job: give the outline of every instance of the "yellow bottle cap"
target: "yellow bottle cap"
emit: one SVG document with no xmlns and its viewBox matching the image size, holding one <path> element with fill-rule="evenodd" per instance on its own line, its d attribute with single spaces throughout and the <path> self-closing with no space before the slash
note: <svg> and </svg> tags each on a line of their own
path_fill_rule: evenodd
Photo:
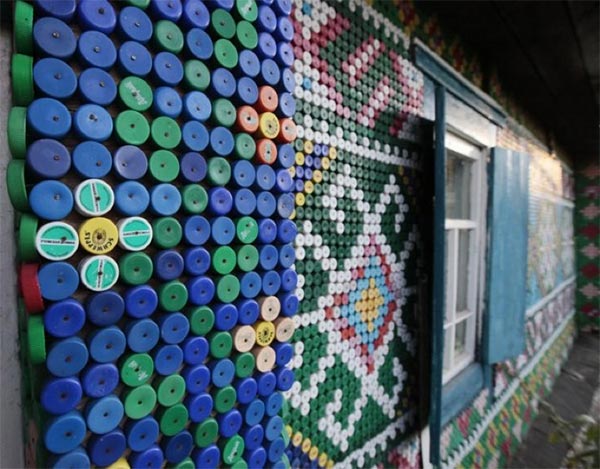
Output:
<svg viewBox="0 0 600 469">
<path fill-rule="evenodd" d="M 87 251 L 93 254 L 105 254 L 113 250 L 116 246 L 118 242 L 118 227 L 110 220 L 103 217 L 96 217 L 86 220 L 79 228 L 79 235 L 80 245 Z"/>
</svg>

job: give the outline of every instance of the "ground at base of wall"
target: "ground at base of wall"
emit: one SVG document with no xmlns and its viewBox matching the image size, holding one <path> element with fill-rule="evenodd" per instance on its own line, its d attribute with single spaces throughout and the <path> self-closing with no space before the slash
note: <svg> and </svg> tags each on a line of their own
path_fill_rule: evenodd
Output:
<svg viewBox="0 0 600 469">
<path fill-rule="evenodd" d="M 557 379 L 552 392 L 547 400 L 556 410 L 560 416 L 569 420 L 580 414 L 588 413 L 591 406 L 593 397 L 599 386 L 600 360 L 599 350 L 600 344 L 600 335 L 596 333 L 582 333 L 576 338 L 569 358 L 562 368 L 560 375 Z M 548 436 L 553 427 L 548 416 L 544 412 L 540 412 L 522 445 L 509 464 L 511 468 L 553 468 L 564 467 L 563 461 L 567 453 L 567 447 L 565 443 L 553 444 L 549 443 Z"/>
</svg>

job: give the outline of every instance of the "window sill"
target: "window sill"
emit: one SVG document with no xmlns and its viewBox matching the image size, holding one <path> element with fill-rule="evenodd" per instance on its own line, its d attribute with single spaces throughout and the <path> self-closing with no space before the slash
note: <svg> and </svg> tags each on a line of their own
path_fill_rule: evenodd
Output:
<svg viewBox="0 0 600 469">
<path fill-rule="evenodd" d="M 441 423 L 442 427 L 446 425 L 450 420 L 456 416 L 470 404 L 484 387 L 484 380 L 482 364 L 477 362 L 470 365 L 444 385 L 442 390 Z"/>
</svg>

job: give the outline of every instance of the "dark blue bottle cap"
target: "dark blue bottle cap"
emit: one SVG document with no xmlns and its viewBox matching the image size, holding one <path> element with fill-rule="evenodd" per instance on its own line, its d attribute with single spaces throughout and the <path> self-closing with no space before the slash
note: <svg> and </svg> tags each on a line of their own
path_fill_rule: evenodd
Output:
<svg viewBox="0 0 600 469">
<path fill-rule="evenodd" d="M 294 52 L 292 47 L 290 43 L 279 43 L 277 47 L 276 61 L 283 67 L 291 67 L 294 62 Z"/>
<path fill-rule="evenodd" d="M 188 337 L 183 343 L 184 360 L 186 364 L 191 365 L 197 365 L 202 363 L 208 354 L 209 346 L 207 339 L 204 337 Z"/>
<path fill-rule="evenodd" d="M 275 351 L 276 355 L 276 365 L 281 367 L 287 365 L 291 360 L 293 358 L 294 350 L 292 345 L 288 343 L 281 343 L 277 342 L 277 343 L 271 345 Z"/>
<path fill-rule="evenodd" d="M 159 325 L 161 329 L 161 337 L 164 342 L 168 344 L 178 344 L 183 341 L 188 334 L 190 326 L 188 320 L 185 315 L 179 312 L 174 312 L 161 317 L 159 321 Z"/>
<path fill-rule="evenodd" d="M 237 89 L 236 96 L 238 101 L 244 104 L 251 105 L 255 104 L 258 99 L 258 87 L 253 79 L 249 77 L 241 77 L 237 82 Z"/>
<path fill-rule="evenodd" d="M 268 218 L 264 218 L 266 219 L 261 219 L 258 223 L 259 230 L 258 239 L 263 244 L 271 243 L 276 240 L 277 234 L 277 226 L 275 222 Z"/>
<path fill-rule="evenodd" d="M 118 322 L 123 315 L 125 310 L 125 304 L 123 298 L 115 291 L 108 290 L 103 292 L 97 293 L 89 296 L 86 302 L 86 307 L 87 319 L 93 324 L 100 327 L 114 324 Z"/>
<path fill-rule="evenodd" d="M 188 274 L 194 276 L 205 274 L 209 269 L 211 264 L 211 257 L 209 252 L 205 248 L 199 247 L 186 249 L 183 253 L 185 269 Z"/>
<path fill-rule="evenodd" d="M 105 363 L 103 364 L 93 364 L 87 367 L 82 373 L 82 385 L 85 395 L 92 398 L 100 398 L 108 395 L 114 391 L 118 385 L 120 381 L 119 373 L 117 367 L 111 363 Z"/>
<path fill-rule="evenodd" d="M 280 290 L 281 286 L 281 278 L 279 274 L 275 271 L 269 271 L 264 273 L 262 281 L 262 290 L 265 295 L 274 295 Z"/>
<path fill-rule="evenodd" d="M 247 451 L 252 451 L 259 447 L 262 443 L 264 438 L 264 430 L 262 425 L 256 425 L 248 427 L 248 426 L 243 427 L 240 432 L 240 436 L 244 437 L 245 449 Z"/>
<path fill-rule="evenodd" d="M 259 306 L 255 299 L 244 299 L 243 300 L 239 300 L 236 304 L 238 311 L 238 320 L 240 324 L 245 325 L 252 325 L 257 321 L 259 313 Z"/>
<path fill-rule="evenodd" d="M 292 144 L 283 144 L 278 147 L 277 158 L 278 162 L 282 167 L 287 169 L 293 165 L 295 161 L 295 153 Z"/>
<path fill-rule="evenodd" d="M 258 387 L 258 395 L 264 397 L 265 397 L 273 393 L 275 390 L 277 382 L 275 374 L 272 372 L 267 372 L 263 373 L 259 373 L 256 378 Z"/>
<path fill-rule="evenodd" d="M 78 49 L 79 55 L 85 65 L 89 67 L 95 67 L 107 70 L 111 68 L 115 63 L 117 58 L 116 48 L 108 36 L 98 31 L 87 31 L 80 35 L 78 42 Z"/>
<path fill-rule="evenodd" d="M 34 3 L 40 12 L 40 16 L 51 16 L 59 19 L 68 22 L 73 18 L 76 10 L 76 0 L 35 0 Z"/>
<path fill-rule="evenodd" d="M 238 406 L 243 415 L 245 423 L 249 426 L 255 425 L 261 422 L 264 416 L 265 412 L 265 406 L 263 402 L 259 399 L 255 399 L 250 404 Z"/>
<path fill-rule="evenodd" d="M 280 69 L 278 65 L 272 58 L 267 58 L 261 62 L 261 68 L 260 75 L 263 82 L 267 84 L 272 86 L 276 86 L 280 81 L 281 75 Z"/>
<path fill-rule="evenodd" d="M 176 86 L 182 81 L 184 74 L 183 66 L 180 60 L 173 54 L 169 52 L 161 52 L 154 56 L 153 69 L 155 76 L 160 84 L 171 86 Z"/>
<path fill-rule="evenodd" d="M 78 374 L 86 365 L 89 357 L 87 348 L 82 340 L 78 337 L 71 337 L 54 343 L 51 347 L 47 356 L 46 365 L 49 372 L 55 376 L 60 377 L 66 377 Z"/>
<path fill-rule="evenodd" d="M 124 427 L 127 438 L 127 445 L 132 451 L 141 452 L 146 450 L 152 446 L 158 438 L 159 434 L 159 423 L 151 416 L 149 416 L 139 420 L 129 420 Z"/>
<path fill-rule="evenodd" d="M 58 454 L 68 453 L 78 447 L 86 436 L 86 423 L 81 415 L 78 411 L 74 410 L 64 414 L 50 419 L 45 426 L 44 437 L 44 444 L 47 449 L 52 452 Z"/>
<path fill-rule="evenodd" d="M 294 182 L 295 191 L 298 192 L 303 192 L 304 190 L 304 181 L 301 179 L 295 179 Z"/>
<path fill-rule="evenodd" d="M 137 353 L 142 353 L 150 351 L 158 342 L 160 335 L 160 331 L 158 326 L 152 319 L 145 318 L 128 323 L 126 327 L 127 343 L 128 347 L 133 351 Z"/>
<path fill-rule="evenodd" d="M 301 179 L 302 179 L 304 178 L 304 174 L 306 167 L 298 166 L 297 169 L 296 174 L 296 178 Z M 308 154 L 307 156 L 309 156 Z M 306 160 L 306 157 L 305 158 Z M 310 162 L 310 159 L 309 160 Z"/>
<path fill-rule="evenodd" d="M 279 392 L 275 392 L 266 397 L 265 402 L 265 411 L 267 416 L 271 417 L 277 415 L 283 405 L 283 394 Z M 286 343 L 289 347 L 293 347 L 290 344 Z"/>
<path fill-rule="evenodd" d="M 53 455 L 48 458 L 48 467 L 55 469 L 62 469 L 71 468 L 86 469 L 90 469 L 90 460 L 86 452 L 83 448 L 79 447 L 72 451 L 61 455 Z"/>
<path fill-rule="evenodd" d="M 182 16 L 181 20 L 182 24 L 185 28 L 200 28 L 205 29 L 208 27 L 210 20 L 210 13 L 202 0 L 185 0 L 184 2 Z"/>
<path fill-rule="evenodd" d="M 150 196 L 144 185 L 136 181 L 127 181 L 116 186 L 115 191 L 115 205 L 118 210 L 125 215 L 132 216 L 140 215 L 146 211 L 150 202 Z"/>
<path fill-rule="evenodd" d="M 117 396 L 113 395 L 108 395 L 98 399 L 88 401 L 85 410 L 85 416 L 88 429 L 93 433 L 102 434 L 110 432 L 116 428 L 124 415 L 124 409 L 123 404 Z"/>
<path fill-rule="evenodd" d="M 277 16 L 273 10 L 269 6 L 265 5 L 260 5 L 258 8 L 258 16 L 256 26 L 259 31 L 274 32 L 277 27 Z"/>
<path fill-rule="evenodd" d="M 219 465 L 221 455 L 218 447 L 214 444 L 202 449 L 198 448 L 192 453 L 192 457 L 195 467 L 199 468 L 208 469 L 216 469 Z"/>
<path fill-rule="evenodd" d="M 209 239 L 211 232 L 211 226 L 207 219 L 199 215 L 195 215 L 186 219 L 184 226 L 184 237 L 187 243 L 194 246 L 199 246 L 205 244 Z"/>
<path fill-rule="evenodd" d="M 275 0 L 273 3 L 273 7 L 275 12 L 279 15 L 286 17 L 290 15 L 292 11 L 292 1 L 290 0 Z"/>
<path fill-rule="evenodd" d="M 291 93 L 285 92 L 280 94 L 279 99 L 279 109 L 282 114 L 287 117 L 291 117 L 295 114 L 296 110 L 296 103 L 294 98 Z"/>
<path fill-rule="evenodd" d="M 179 210 L 182 201 L 180 192 L 174 185 L 165 183 L 154 186 L 151 190 L 150 195 L 151 210 L 156 214 L 163 216 L 169 216 L 174 214 Z"/>
<path fill-rule="evenodd" d="M 202 29 L 198 28 L 193 28 L 188 31 L 186 35 L 186 45 L 190 54 L 196 58 L 204 61 L 209 59 L 213 55 L 214 49 L 212 38 Z"/>
<path fill-rule="evenodd" d="M 54 179 L 62 177 L 69 171 L 71 164 L 71 157 L 66 147 L 61 143 L 52 139 L 40 139 L 29 145 L 26 155 L 26 160 L 29 167 L 38 177 L 50 179 Z"/>
<path fill-rule="evenodd" d="M 164 462 L 164 456 L 162 451 L 158 445 L 153 445 L 141 452 L 133 452 L 128 456 L 128 461 L 132 468 L 160 469 Z"/>
<path fill-rule="evenodd" d="M 208 304 L 213 299 L 215 292 L 215 286 L 213 280 L 206 276 L 191 277 L 187 282 L 186 285 L 189 295 L 189 302 L 193 304 L 202 306 Z"/>
<path fill-rule="evenodd" d="M 258 296 L 261 290 L 262 286 L 262 280 L 259 274 L 255 272 L 247 272 L 241 277 L 240 284 L 240 292 L 244 298 L 254 298 Z"/>
<path fill-rule="evenodd" d="M 210 117 L 212 109 L 211 102 L 205 94 L 199 91 L 191 91 L 183 96 L 183 114 L 188 119 L 192 119 L 204 122 Z"/>
<path fill-rule="evenodd" d="M 139 147 L 131 145 L 126 145 L 117 149 L 113 156 L 113 167 L 116 173 L 121 177 L 125 179 L 140 179 L 146 174 L 148 167 L 148 159 L 144 153 Z"/>
<path fill-rule="evenodd" d="M 285 68 L 282 72 L 281 82 L 285 90 L 290 93 L 293 93 L 294 90 L 296 85 L 294 75 L 291 69 L 292 68 Z"/>
<path fill-rule="evenodd" d="M 33 37 L 36 47 L 42 54 L 62 59 L 69 59 L 74 53 L 77 46 L 77 40 L 71 28 L 65 23 L 59 19 L 51 17 L 44 17 L 35 21 L 33 28 Z"/>
<path fill-rule="evenodd" d="M 279 248 L 279 265 L 286 269 L 292 267 L 295 261 L 295 250 L 292 244 L 287 244 Z"/>
<path fill-rule="evenodd" d="M 150 285 L 141 285 L 128 289 L 125 293 L 124 297 L 125 305 L 125 309 L 128 315 L 134 318 L 145 318 L 151 315 L 155 311 L 158 306 L 158 296 L 155 290 Z"/>
<path fill-rule="evenodd" d="M 184 265 L 183 257 L 175 250 L 164 250 L 156 253 L 153 258 L 154 269 L 154 273 L 160 280 L 167 281 L 173 280 L 179 277 L 183 273 Z"/>
<path fill-rule="evenodd" d="M 279 437 L 272 441 L 269 446 L 267 455 L 268 459 L 271 463 L 275 463 L 279 461 L 282 457 L 284 453 L 285 449 L 285 443 L 283 438 Z"/>
<path fill-rule="evenodd" d="M 176 373 L 183 362 L 183 350 L 177 345 L 172 344 L 170 345 L 163 345 L 153 351 L 153 355 L 155 370 L 159 375 L 166 376 Z"/>
<path fill-rule="evenodd" d="M 276 187 L 278 191 L 283 192 L 291 192 L 293 188 L 294 183 L 292 178 L 287 169 L 279 169 L 276 174 Z"/>
<path fill-rule="evenodd" d="M 237 409 L 233 409 L 223 414 L 220 414 L 216 417 L 219 424 L 219 433 L 222 437 L 229 438 L 237 434 L 241 427 L 243 422 L 243 419 L 241 414 Z"/>
<path fill-rule="evenodd" d="M 289 193 L 285 193 L 278 196 L 277 201 L 277 213 L 283 218 L 289 218 L 293 212 L 295 208 L 295 200 L 293 195 Z"/>
<path fill-rule="evenodd" d="M 222 331 L 230 330 L 236 325 L 238 318 L 238 311 L 235 305 L 231 304 L 221 304 L 214 307 L 215 317 L 215 328 Z"/>
<path fill-rule="evenodd" d="M 73 295 L 79 286 L 79 276 L 77 271 L 73 266 L 66 262 L 49 262 L 41 267 L 38 272 L 38 279 L 42 297 L 48 300 L 55 301 L 59 301 L 67 298 Z"/>
<path fill-rule="evenodd" d="M 304 171 L 304 179 L 308 180 L 312 180 L 312 176 L 313 174 L 312 169 L 307 167 Z"/>
<path fill-rule="evenodd" d="M 213 408 L 213 400 L 210 394 L 205 393 L 194 395 L 188 395 L 184 401 L 185 405 L 188 410 L 189 416 L 191 421 L 197 423 L 203 421 L 209 417 Z"/>
<path fill-rule="evenodd" d="M 218 155 L 223 156 L 229 156 L 233 151 L 235 142 L 234 137 L 230 130 L 224 127 L 216 127 L 211 130 L 210 135 L 210 146 L 213 151 Z"/>
<path fill-rule="evenodd" d="M 257 384 L 255 379 L 251 377 L 244 378 L 235 380 L 235 386 L 237 395 L 237 399 L 240 404 L 247 404 L 251 402 L 256 398 L 257 392 Z"/>
<path fill-rule="evenodd" d="M 86 141 L 79 144 L 73 149 L 72 160 L 73 166 L 80 175 L 86 178 L 102 178 L 108 174 L 112 166 L 112 157 L 106 147 L 100 143 L 92 141 Z"/>
<path fill-rule="evenodd" d="M 172 464 L 176 464 L 182 461 L 189 456 L 194 445 L 193 438 L 189 432 L 185 430 L 171 437 L 166 437 L 161 440 L 161 444 L 166 460 Z"/>
<path fill-rule="evenodd" d="M 292 269 L 285 269 L 281 274 L 281 288 L 283 291 L 290 292 L 294 290 L 297 286 L 298 278 L 297 273 Z"/>
<path fill-rule="evenodd" d="M 236 161 L 233 165 L 233 178 L 238 186 L 246 188 L 251 186 L 254 182 L 256 177 L 256 173 L 255 168 L 250 161 L 245 160 Z"/>
<path fill-rule="evenodd" d="M 223 9 L 229 11 L 233 8 L 234 4 L 234 0 L 214 0 L 207 2 L 207 6 L 212 10 L 219 9 Z"/>
<path fill-rule="evenodd" d="M 294 382 L 295 376 L 294 372 L 287 368 L 278 368 L 275 372 L 277 379 L 277 389 L 281 391 L 288 391 L 292 386 Z"/>
<path fill-rule="evenodd" d="M 79 91 L 84 100 L 103 106 L 107 106 L 113 102 L 117 94 L 117 87 L 112 77 L 105 71 L 99 68 L 88 68 L 81 72 L 79 76 Z"/>
<path fill-rule="evenodd" d="M 85 312 L 83 306 L 75 299 L 70 298 L 50 305 L 44 313 L 44 324 L 46 332 L 55 337 L 63 338 L 76 334 L 82 328 L 85 323 Z"/>
<path fill-rule="evenodd" d="M 280 301 L 282 308 L 281 312 L 284 316 L 288 317 L 294 315 L 298 309 L 299 301 L 296 295 L 292 293 L 288 293 L 280 296 Z"/>
<path fill-rule="evenodd" d="M 186 389 L 189 394 L 197 394 L 205 392 L 211 380 L 211 371 L 204 365 L 200 364 L 192 367 L 185 367 L 181 373 L 186 383 Z"/>
<path fill-rule="evenodd" d="M 207 169 L 206 159 L 200 154 L 196 152 L 189 152 L 184 154 L 180 162 L 180 173 L 186 181 L 194 183 L 200 182 L 206 177 Z"/>
<path fill-rule="evenodd" d="M 265 217 L 269 217 L 274 214 L 277 206 L 277 202 L 274 195 L 269 192 L 263 191 L 258 194 L 257 199 L 257 211 L 260 216 Z"/>
<path fill-rule="evenodd" d="M 211 380 L 213 385 L 219 388 L 222 388 L 229 385 L 233 380 L 235 373 L 235 366 L 231 360 L 225 358 L 220 360 L 209 362 L 209 368 L 211 371 Z"/>
<path fill-rule="evenodd" d="M 41 92 L 49 97 L 59 99 L 64 99 L 73 95 L 77 89 L 77 77 L 71 67 L 66 63 L 61 60 L 54 58 L 43 58 L 35 63 L 33 70 L 33 75 L 34 83 Z"/>
<path fill-rule="evenodd" d="M 150 10 L 153 15 L 155 20 L 168 20 L 176 23 L 182 15 L 183 9 L 182 4 L 180 0 L 153 0 L 150 4 Z"/>
<path fill-rule="evenodd" d="M 183 103 L 180 96 L 174 88 L 164 86 L 155 88 L 153 99 L 152 109 L 155 114 L 167 116 L 173 118 L 177 118 L 183 110 Z"/>
<path fill-rule="evenodd" d="M 113 129 L 113 120 L 109 113 L 101 106 L 94 104 L 86 104 L 77 108 L 73 118 L 73 125 L 77 133 L 82 139 L 102 142 L 106 140 L 111 136 Z"/>
<path fill-rule="evenodd" d="M 244 50 L 239 53 L 238 66 L 241 73 L 249 77 L 254 78 L 258 76 L 260 72 L 260 62 L 256 54 L 249 50 Z"/>
<path fill-rule="evenodd" d="M 279 242 L 286 243 L 290 243 L 294 241 L 297 234 L 297 227 L 294 221 L 290 220 L 283 220 L 277 222 L 277 238 Z"/>
<path fill-rule="evenodd" d="M 49 413 L 54 415 L 67 413 L 75 408 L 79 403 L 83 395 L 81 383 L 76 377 L 67 377 L 65 378 L 52 378 L 45 382 L 42 388 L 40 396 L 40 401 L 43 409 Z"/>
<path fill-rule="evenodd" d="M 260 468 L 265 467 L 266 462 L 267 458 L 267 453 L 265 449 L 261 446 L 260 446 L 252 450 L 246 450 L 244 453 L 244 460 L 248 463 L 248 467 L 256 468 Z"/>
<path fill-rule="evenodd" d="M 123 432 L 119 429 L 117 429 L 105 434 L 99 435 L 92 435 L 86 445 L 88 451 L 93 464 L 104 467 L 113 463 L 119 459 L 126 449 L 126 440 Z"/>
<path fill-rule="evenodd" d="M 36 134 L 41 136 L 59 139 L 63 137 L 70 131 L 72 122 L 70 113 L 64 104 L 52 98 L 40 98 L 33 101 L 27 108 L 27 122 L 28 128 Z"/>
<path fill-rule="evenodd" d="M 211 72 L 210 89 L 214 95 L 222 97 L 229 98 L 233 96 L 236 90 L 236 80 L 233 74 L 228 70 L 224 68 L 218 68 Z"/>
<path fill-rule="evenodd" d="M 233 240 L 235 236 L 236 232 L 234 222 L 228 217 L 221 216 L 211 220 L 211 236 L 213 240 L 216 244 L 223 245 L 229 245 Z"/>
<path fill-rule="evenodd" d="M 283 428 L 283 421 L 281 417 L 276 415 L 267 419 L 264 425 L 265 433 L 265 437 L 268 441 L 272 441 L 281 436 Z"/>
<path fill-rule="evenodd" d="M 255 211 L 257 203 L 255 194 L 247 188 L 243 188 L 236 191 L 234 195 L 234 205 L 236 210 L 238 214 L 243 215 L 251 215 Z"/>
<path fill-rule="evenodd" d="M 269 271 L 275 268 L 277 264 L 278 260 L 278 252 L 274 245 L 267 244 L 269 245 L 264 245 L 259 248 L 260 255 L 259 256 L 259 263 L 262 269 Z"/>
<path fill-rule="evenodd" d="M 233 205 L 233 197 L 230 191 L 222 187 L 217 187 L 209 189 L 209 207 L 212 213 L 218 215 L 225 215 L 229 213 L 232 209 Z"/>
<path fill-rule="evenodd" d="M 146 13 L 139 8 L 132 6 L 128 6 L 120 10 L 118 18 L 118 30 L 121 36 L 126 40 L 131 40 L 143 44 L 147 42 L 152 38 L 153 28 L 152 22 Z"/>
<path fill-rule="evenodd" d="M 125 351 L 126 343 L 126 339 L 124 334 L 120 328 L 115 326 L 111 326 L 101 329 L 97 329 L 89 333 L 86 339 L 91 357 L 98 363 L 107 363 L 116 361 Z"/>
<path fill-rule="evenodd" d="M 275 185 L 276 179 L 276 175 L 274 169 L 269 165 L 258 165 L 256 172 L 256 183 L 260 189 L 266 191 L 270 191 Z"/>
<path fill-rule="evenodd" d="M 182 140 L 185 147 L 193 152 L 199 152 L 204 150 L 207 148 L 209 141 L 209 133 L 205 126 L 200 122 L 194 120 L 184 123 L 182 130 Z M 183 173 L 183 165 L 181 170 Z"/>
<path fill-rule="evenodd" d="M 283 43 L 289 43 L 293 40 L 294 34 L 294 28 L 289 16 L 283 15 L 278 17 L 277 22 L 277 27 L 274 33 L 277 40 Z"/>
<path fill-rule="evenodd" d="M 123 74 L 144 77 L 149 74 L 152 69 L 152 56 L 146 47 L 138 42 L 134 41 L 129 41 L 124 43 L 119 47 L 118 56 L 119 65 Z"/>
<path fill-rule="evenodd" d="M 78 13 L 79 25 L 85 30 L 92 30 L 99 31 L 108 35 L 115 29 L 117 20 L 115 11 L 111 4 L 105 0 L 80 0 L 78 7 Z"/>
<path fill-rule="evenodd" d="M 277 45 L 275 40 L 272 35 L 267 32 L 262 32 L 258 34 L 258 46 L 256 50 L 257 55 L 261 59 L 265 59 L 269 58 L 272 59 L 276 57 L 277 51 Z"/>
</svg>

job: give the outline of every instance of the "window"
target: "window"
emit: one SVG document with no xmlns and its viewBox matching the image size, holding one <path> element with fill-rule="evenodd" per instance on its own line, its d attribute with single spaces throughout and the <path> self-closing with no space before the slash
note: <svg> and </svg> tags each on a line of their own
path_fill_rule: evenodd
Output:
<svg viewBox="0 0 600 469">
<path fill-rule="evenodd" d="M 446 133 L 446 165 L 445 186 L 446 208 L 445 233 L 446 270 L 445 275 L 445 295 L 443 383 L 448 382 L 475 360 L 476 342 L 479 324 L 479 266 L 482 253 L 481 241 L 482 223 L 482 202 L 484 197 L 482 175 L 485 164 L 482 149 L 475 146 L 451 133 Z"/>
</svg>

